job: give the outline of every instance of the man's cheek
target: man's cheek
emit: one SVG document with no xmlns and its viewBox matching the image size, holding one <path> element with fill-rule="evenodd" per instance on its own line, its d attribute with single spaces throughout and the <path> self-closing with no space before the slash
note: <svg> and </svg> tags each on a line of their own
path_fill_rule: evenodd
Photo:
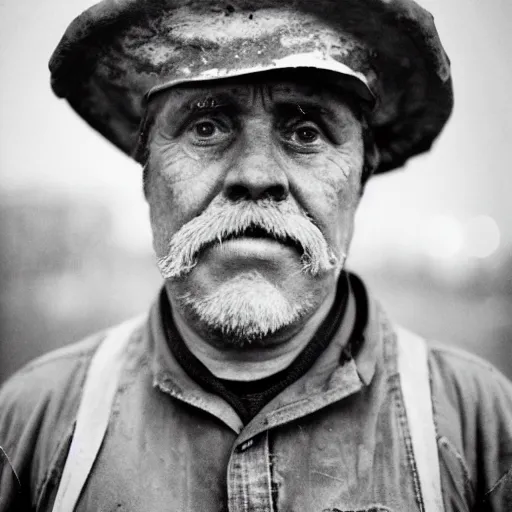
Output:
<svg viewBox="0 0 512 512">
<path fill-rule="evenodd" d="M 172 234 L 173 229 L 170 229 L 170 225 L 165 221 L 165 217 L 161 216 L 152 214 L 151 226 L 152 230 L 153 242 L 153 246 L 155 253 L 158 258 L 165 256 L 168 251 L 169 244 Z"/>
<path fill-rule="evenodd" d="M 361 197 L 361 174 L 350 176 L 349 183 L 340 192 L 340 201 L 341 205 L 344 209 L 348 211 L 357 208 Z"/>
<path fill-rule="evenodd" d="M 316 203 L 317 216 L 321 219 L 327 220 L 328 225 L 335 225 L 339 223 L 340 217 L 353 211 L 357 206 L 359 196 L 357 190 L 357 188 L 345 182 L 342 186 L 335 186 L 332 184 L 323 184 L 321 191 L 318 195 Z"/>
<path fill-rule="evenodd" d="M 321 195 L 333 208 L 336 202 L 349 206 L 357 202 L 360 192 L 360 183 L 362 168 L 362 160 L 354 155 L 336 154 L 326 156 L 324 165 L 315 166 L 315 172 L 314 174 L 316 181 L 322 185 Z"/>
<path fill-rule="evenodd" d="M 196 178 L 203 173 L 206 164 L 196 150 L 180 139 L 173 139 L 157 134 L 151 142 L 149 162 L 152 169 L 160 174 L 168 185 L 172 185 L 176 183 L 185 182 Z"/>
<path fill-rule="evenodd" d="M 177 185 L 189 182 L 201 176 L 204 166 L 201 165 L 201 162 L 196 159 L 191 157 L 186 150 L 180 148 L 180 150 L 172 153 L 168 152 L 161 160 L 160 165 L 161 173 L 168 186 L 172 188 Z"/>
<path fill-rule="evenodd" d="M 159 248 L 160 255 L 162 255 L 162 251 L 166 252 L 170 241 L 173 235 L 185 224 L 196 215 L 191 204 L 192 198 L 186 195 L 185 191 L 181 192 L 174 191 L 174 193 L 160 194 L 160 198 L 158 201 L 150 202 L 150 216 L 155 248 Z"/>
<path fill-rule="evenodd" d="M 154 233 L 161 239 L 165 239 L 167 244 L 172 236 L 187 223 L 204 211 L 218 192 L 218 188 L 215 183 L 207 180 L 197 180 L 169 183 L 163 174 L 151 169 L 155 173 L 150 184 L 151 193 L 146 196 L 150 207 L 151 223 Z"/>
<path fill-rule="evenodd" d="M 195 207 L 199 209 L 216 188 L 215 172 L 209 172 L 202 166 L 198 165 L 197 161 L 189 159 L 186 155 L 174 153 L 166 156 L 160 155 L 156 158 L 152 158 L 148 172 L 147 188 L 148 194 L 148 203 L 160 203 L 160 209 L 167 209 L 168 214 L 179 218 L 188 216 L 187 211 Z"/>
<path fill-rule="evenodd" d="M 179 192 L 176 187 L 170 186 L 162 176 L 154 169 L 150 169 L 151 175 L 148 182 L 148 187 L 147 200 L 149 205 L 150 221 L 153 237 L 153 246 L 158 256 L 162 256 L 167 252 L 169 243 L 172 236 L 185 222 L 185 219 L 190 215 L 188 211 L 190 207 L 187 203 L 184 192 Z"/>
<path fill-rule="evenodd" d="M 349 241 L 352 233 L 355 214 L 359 201 L 360 196 L 358 192 L 358 185 L 349 184 L 338 188 L 330 187 L 325 187 L 323 194 L 323 200 L 318 203 L 318 218 L 322 219 L 324 226 L 323 230 L 329 243 L 333 245 L 337 250 L 346 249 L 347 241 Z"/>
<path fill-rule="evenodd" d="M 362 163 L 358 161 L 349 161 L 340 165 L 337 175 L 338 178 L 334 187 L 341 204 L 346 206 L 349 209 L 358 203 L 360 195 L 362 167 Z"/>
<path fill-rule="evenodd" d="M 329 182 L 324 193 L 326 198 L 333 207 L 344 209 L 349 210 L 357 206 L 360 197 L 361 181 L 361 173 L 360 169 L 351 166 L 348 169 L 340 167 Z"/>
</svg>

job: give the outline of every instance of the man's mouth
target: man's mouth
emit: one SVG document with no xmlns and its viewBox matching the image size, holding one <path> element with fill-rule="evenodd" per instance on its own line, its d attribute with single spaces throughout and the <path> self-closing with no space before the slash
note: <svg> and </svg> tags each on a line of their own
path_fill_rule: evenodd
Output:
<svg viewBox="0 0 512 512">
<path fill-rule="evenodd" d="M 222 239 L 222 242 L 226 242 L 231 240 L 245 238 L 263 239 L 267 239 L 278 242 L 284 245 L 295 248 L 301 255 L 303 253 L 303 249 L 301 245 L 295 240 L 288 236 L 280 237 L 270 233 L 262 227 L 258 226 L 250 226 L 237 233 L 233 233 Z"/>
<path fill-rule="evenodd" d="M 282 237 L 271 233 L 259 226 L 252 225 L 238 232 L 230 234 L 220 240 L 215 240 L 205 245 L 201 250 L 202 251 L 214 246 L 223 244 L 231 241 L 247 239 L 254 239 L 255 241 L 259 239 L 273 241 L 292 248 L 296 250 L 301 255 L 305 252 L 301 244 L 292 238 L 287 236 Z"/>
</svg>

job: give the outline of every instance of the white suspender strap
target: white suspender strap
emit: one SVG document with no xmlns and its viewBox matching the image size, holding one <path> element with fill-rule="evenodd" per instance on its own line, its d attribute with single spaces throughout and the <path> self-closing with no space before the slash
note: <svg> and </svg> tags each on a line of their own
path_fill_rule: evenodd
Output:
<svg viewBox="0 0 512 512">
<path fill-rule="evenodd" d="M 436 431 L 434 422 L 428 363 L 428 356 L 427 345 L 424 339 L 398 326 L 398 367 L 400 375 L 402 392 L 411 438 L 412 445 L 424 506 L 425 512 L 442 512 L 444 509 L 441 490 L 441 485 Z"/>
<path fill-rule="evenodd" d="M 111 410 L 118 385 L 119 379 L 125 358 L 126 349 L 132 333 L 141 322 L 141 317 L 128 321 L 112 329 L 98 347 L 91 361 L 86 377 L 76 420 L 76 424 L 68 456 L 65 465 L 52 512 L 73 512 L 100 448 L 108 426 Z"/>
</svg>

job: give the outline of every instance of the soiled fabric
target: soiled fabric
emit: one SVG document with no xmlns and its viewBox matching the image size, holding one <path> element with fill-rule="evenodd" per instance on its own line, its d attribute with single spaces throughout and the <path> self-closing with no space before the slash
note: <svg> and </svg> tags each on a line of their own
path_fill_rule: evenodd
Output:
<svg viewBox="0 0 512 512">
<path fill-rule="evenodd" d="M 364 342 L 354 358 L 340 358 L 347 335 L 344 322 L 330 344 L 308 372 L 274 398 L 245 427 L 232 407 L 219 396 L 207 392 L 189 377 L 173 357 L 163 332 L 161 313 L 158 302 L 152 308 L 148 322 L 133 334 L 106 438 L 78 506 L 77 511 L 228 511 L 345 512 L 419 511 L 422 507 L 396 365 L 396 333 L 378 304 L 372 302 Z M 447 512 L 511 510 L 512 469 L 512 384 L 490 365 L 467 353 L 432 345 L 429 355 L 444 500 Z M 91 355 L 103 337 L 103 333 L 32 362 L 9 380 L 0 391 L 0 441 L 23 486 L 14 510 L 50 511 L 72 434 L 81 389 Z"/>
</svg>

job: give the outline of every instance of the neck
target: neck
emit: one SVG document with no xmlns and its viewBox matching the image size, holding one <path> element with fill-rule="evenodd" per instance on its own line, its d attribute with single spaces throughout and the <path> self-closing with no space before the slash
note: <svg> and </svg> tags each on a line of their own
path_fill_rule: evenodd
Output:
<svg viewBox="0 0 512 512">
<path fill-rule="evenodd" d="M 181 314 L 171 298 L 173 320 L 182 338 L 190 351 L 216 376 L 222 379 L 242 381 L 258 380 L 267 377 L 284 369 L 291 363 L 309 342 L 326 317 L 334 302 L 337 289 L 333 289 L 319 307 L 295 333 L 281 343 L 266 347 L 256 347 L 252 349 L 230 349 L 220 348 L 211 344 L 190 327 Z"/>
</svg>

